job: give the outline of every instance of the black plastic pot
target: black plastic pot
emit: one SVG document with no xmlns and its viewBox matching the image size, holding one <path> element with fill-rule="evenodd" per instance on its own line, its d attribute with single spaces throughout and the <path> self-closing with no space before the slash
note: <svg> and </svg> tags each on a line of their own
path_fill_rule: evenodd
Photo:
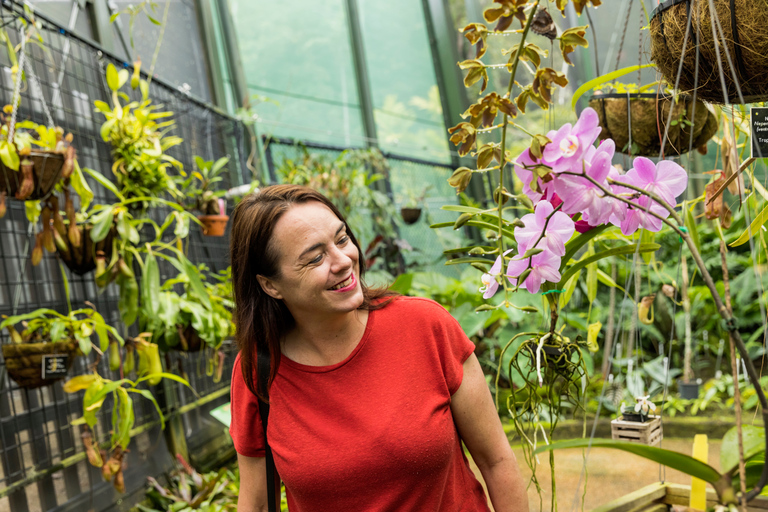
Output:
<svg viewBox="0 0 768 512">
<path fill-rule="evenodd" d="M 641 415 L 640 413 L 634 412 L 622 412 L 622 420 L 626 421 L 642 423 L 646 422 L 648 420 L 648 416 Z"/>
<path fill-rule="evenodd" d="M 422 208 L 410 208 L 402 207 L 401 210 L 401 215 L 405 223 L 409 225 L 416 223 L 419 219 L 422 212 Z"/>
<path fill-rule="evenodd" d="M 687 383 L 682 381 L 678 381 L 678 389 L 680 393 L 681 398 L 689 400 L 693 400 L 699 398 L 699 386 L 698 382 L 694 381 Z"/>
</svg>

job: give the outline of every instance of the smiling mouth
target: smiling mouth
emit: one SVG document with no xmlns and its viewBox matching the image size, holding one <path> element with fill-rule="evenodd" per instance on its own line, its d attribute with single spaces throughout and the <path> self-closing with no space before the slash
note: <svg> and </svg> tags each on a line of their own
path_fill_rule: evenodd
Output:
<svg viewBox="0 0 768 512">
<path fill-rule="evenodd" d="M 347 279 L 340 283 L 330 288 L 330 290 L 338 290 L 349 286 L 354 283 L 354 274 L 351 274 Z"/>
</svg>

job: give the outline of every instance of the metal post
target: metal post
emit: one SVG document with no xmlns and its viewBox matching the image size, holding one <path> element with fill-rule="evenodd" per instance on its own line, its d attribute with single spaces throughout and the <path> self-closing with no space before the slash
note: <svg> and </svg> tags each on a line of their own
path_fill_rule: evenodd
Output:
<svg viewBox="0 0 768 512">
<path fill-rule="evenodd" d="M 111 53 L 115 53 L 114 35 L 110 21 L 110 15 L 109 8 L 105 0 L 90 0 L 89 4 L 91 8 L 93 22 L 94 34 L 97 40 L 104 49 Z"/>
<path fill-rule="evenodd" d="M 446 138 L 448 138 L 447 128 L 456 125 L 461 119 L 461 114 L 469 107 L 470 103 L 463 85 L 463 79 L 457 64 L 460 58 L 456 42 L 456 30 L 449 10 L 445 0 L 422 0 L 424 14 L 434 66 L 437 84 L 439 89 L 446 132 Z M 477 200 L 483 201 L 487 200 L 481 179 L 475 179 L 470 184 L 469 192 Z M 461 158 L 455 153 L 451 154 L 452 167 L 456 168 L 463 165 L 471 168 L 476 165 L 471 158 Z M 449 147 L 454 145 L 448 141 Z"/>
<path fill-rule="evenodd" d="M 209 78 L 212 87 L 214 103 L 224 110 L 227 110 L 226 96 L 224 90 L 224 84 L 222 66 L 219 62 L 216 50 L 217 46 L 216 42 L 211 0 L 196 0 L 197 15 L 202 31 L 202 37 L 211 74 Z"/>
<path fill-rule="evenodd" d="M 373 110 L 374 108 L 372 100 L 365 56 L 361 25 L 356 0 L 346 0 L 347 14 L 353 59 L 357 80 L 358 91 L 366 139 L 366 145 L 369 147 L 378 147 L 378 140 Z"/>
<path fill-rule="evenodd" d="M 244 70 L 240 56 L 236 32 L 227 0 L 215 0 L 218 11 L 221 24 L 222 35 L 225 43 L 225 52 L 230 73 L 237 105 L 241 108 L 249 96 L 249 92 Z"/>
</svg>

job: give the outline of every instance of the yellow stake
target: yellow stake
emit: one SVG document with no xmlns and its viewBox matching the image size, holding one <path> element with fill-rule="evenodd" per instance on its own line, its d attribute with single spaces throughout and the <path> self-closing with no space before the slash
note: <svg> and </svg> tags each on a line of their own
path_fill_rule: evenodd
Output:
<svg viewBox="0 0 768 512">
<path fill-rule="evenodd" d="M 690 502 L 689 504 L 690 508 L 700 510 L 706 510 L 707 506 L 706 499 L 706 481 L 692 477 L 691 482 Z M 708 439 L 706 434 L 698 434 L 694 437 L 692 457 L 700 461 L 706 463 L 708 462 Z"/>
</svg>

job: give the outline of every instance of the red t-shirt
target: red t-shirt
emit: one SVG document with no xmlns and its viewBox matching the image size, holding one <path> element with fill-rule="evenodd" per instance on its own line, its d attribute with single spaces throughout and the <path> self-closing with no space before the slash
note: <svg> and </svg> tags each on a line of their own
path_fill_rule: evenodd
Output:
<svg viewBox="0 0 768 512">
<path fill-rule="evenodd" d="M 275 380 L 270 390 L 269 442 L 273 452 L 276 468 L 285 485 L 290 511 L 354 512 L 399 511 L 472 512 L 489 510 L 484 490 L 469 468 L 450 409 L 451 395 L 461 386 L 463 363 L 475 349 L 457 322 L 442 306 L 428 299 L 403 297 L 394 300 L 382 309 L 370 312 L 364 335 L 358 345 L 345 360 L 334 365 L 320 367 L 303 365 L 283 357 Z M 235 362 L 232 383 L 232 421 L 230 430 L 237 452 L 245 456 L 264 457 L 264 441 L 257 399 L 245 386 L 238 357 Z"/>
</svg>

